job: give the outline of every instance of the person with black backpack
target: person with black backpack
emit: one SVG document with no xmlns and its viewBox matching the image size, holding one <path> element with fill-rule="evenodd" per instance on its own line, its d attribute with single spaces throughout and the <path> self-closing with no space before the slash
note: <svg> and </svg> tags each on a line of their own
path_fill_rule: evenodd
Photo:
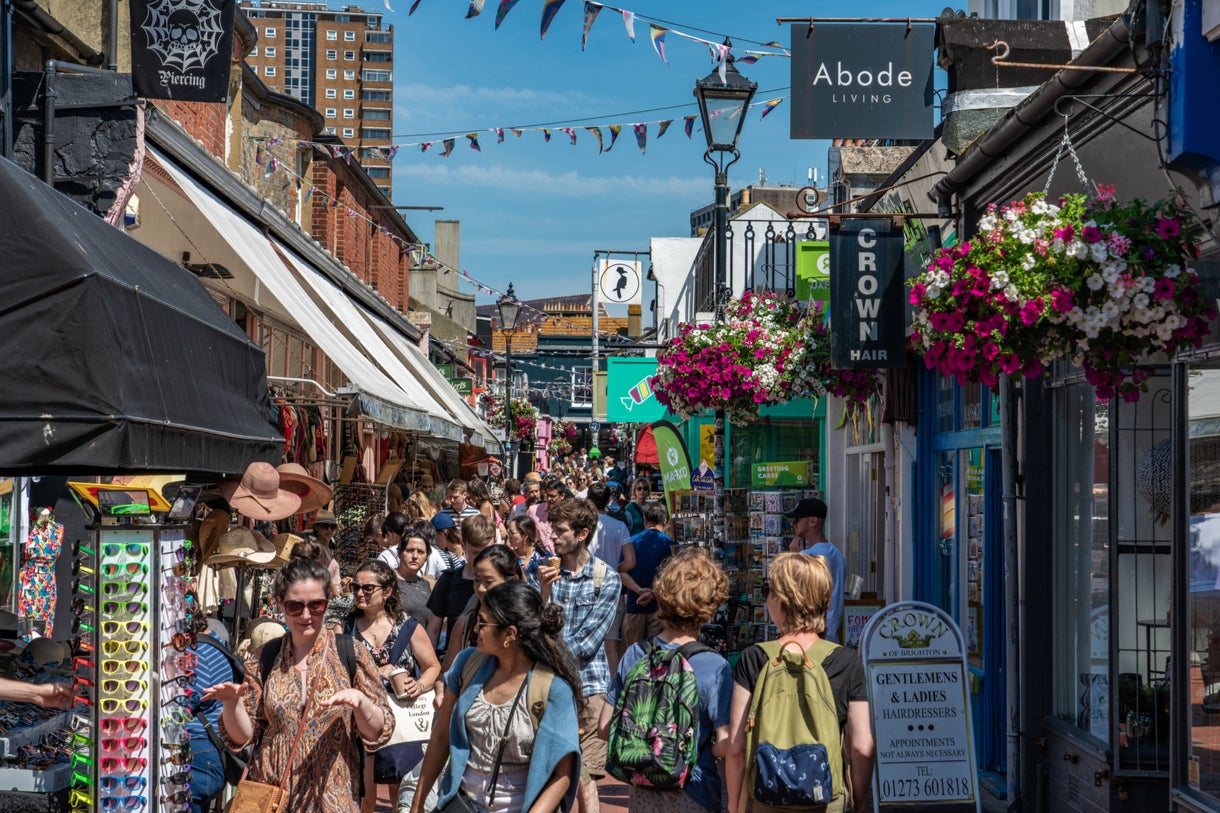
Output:
<svg viewBox="0 0 1220 813">
<path fill-rule="evenodd" d="M 244 757 L 224 748 L 218 733 L 219 717 L 222 705 L 218 702 L 197 700 L 190 710 L 195 718 L 184 726 L 191 743 L 190 784 L 190 813 L 205 813 L 227 784 L 236 785 L 244 769 Z M 201 614 L 194 617 L 195 641 L 191 648 L 198 658 L 193 678 L 188 687 L 191 699 L 198 699 L 205 688 L 226 681 L 244 683 L 244 669 L 241 663 L 226 645 L 208 632 L 207 618 Z"/>
<path fill-rule="evenodd" d="M 728 580 L 721 566 L 700 548 L 684 548 L 664 562 L 652 584 L 663 632 L 627 649 L 611 682 L 599 722 L 599 735 L 608 740 L 606 771 L 629 784 L 628 810 L 632 813 L 719 813 L 722 809 L 721 779 L 715 761 L 728 751 L 732 673 L 726 660 L 697 639 L 700 631 L 728 596 Z"/>
</svg>

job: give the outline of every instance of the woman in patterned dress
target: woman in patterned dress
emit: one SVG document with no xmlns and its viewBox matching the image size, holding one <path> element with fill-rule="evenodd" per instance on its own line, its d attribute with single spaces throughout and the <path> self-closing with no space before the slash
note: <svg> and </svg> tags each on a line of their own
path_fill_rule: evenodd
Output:
<svg viewBox="0 0 1220 813">
<path fill-rule="evenodd" d="M 64 533 L 63 525 L 56 522 L 48 509 L 43 509 L 29 533 L 24 552 L 25 560 L 21 568 L 19 580 L 18 613 L 19 617 L 37 622 L 38 633 L 46 637 L 51 638 L 57 597 L 55 574 L 55 563 L 61 550 Z"/>
<path fill-rule="evenodd" d="M 419 676 L 407 681 L 405 700 L 412 701 L 433 687 L 440 676 L 441 667 L 424 624 L 413 624 L 410 633 L 410 640 L 395 663 L 391 659 L 398 637 L 406 632 L 409 618 L 403 611 L 397 577 L 394 571 L 378 559 L 368 559 L 359 565 L 352 584 L 356 607 L 344 620 L 343 631 L 367 649 L 387 690 L 389 674 L 401 667 Z M 374 780 L 374 758 L 365 759 L 365 792 L 363 807 L 364 813 L 372 813 L 376 800 L 376 786 Z M 401 775 L 389 784 L 390 798 L 398 798 Z"/>
<path fill-rule="evenodd" d="M 245 660 L 246 683 L 220 683 L 205 690 L 202 699 L 222 702 L 220 733 L 225 745 L 235 751 L 253 742 L 247 777 L 251 781 L 275 785 L 286 782 L 286 800 L 279 813 L 358 813 L 363 782 L 360 772 L 361 742 L 374 749 L 387 743 L 395 725 L 378 673 L 367 648 L 355 646 L 357 668 L 352 682 L 340 657 L 334 634 L 323 627 L 323 617 L 331 595 L 330 572 L 313 560 L 293 559 L 283 566 L 276 578 L 274 594 L 289 629 L 266 681 L 261 677 L 260 649 Z M 309 697 L 312 701 L 293 766 L 286 764 Z"/>
</svg>

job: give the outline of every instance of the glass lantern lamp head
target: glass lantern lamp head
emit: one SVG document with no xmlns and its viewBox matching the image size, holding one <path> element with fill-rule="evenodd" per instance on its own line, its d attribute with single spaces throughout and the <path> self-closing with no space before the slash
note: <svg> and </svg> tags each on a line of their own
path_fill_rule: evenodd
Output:
<svg viewBox="0 0 1220 813">
<path fill-rule="evenodd" d="M 717 152 L 736 152 L 738 140 L 752 99 L 757 89 L 757 83 L 746 79 L 735 67 L 733 56 L 730 49 L 725 56 L 726 63 L 723 81 L 718 67 L 705 77 L 696 81 L 694 93 L 699 105 L 702 124 L 707 142 L 708 153 Z M 731 49 L 731 42 L 727 37 L 724 46 Z"/>
<path fill-rule="evenodd" d="M 521 304 L 514 292 L 511 281 L 506 292 L 498 301 L 497 305 L 500 321 L 500 331 L 508 333 L 515 332 L 521 310 Z"/>
</svg>

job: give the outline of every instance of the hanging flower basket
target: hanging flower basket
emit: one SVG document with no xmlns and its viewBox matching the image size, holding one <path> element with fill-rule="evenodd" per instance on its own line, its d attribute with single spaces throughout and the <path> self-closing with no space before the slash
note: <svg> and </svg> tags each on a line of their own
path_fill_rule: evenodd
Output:
<svg viewBox="0 0 1220 813">
<path fill-rule="evenodd" d="M 992 203 L 979 223 L 979 235 L 963 244 L 939 250 L 923 273 L 911 281 L 909 299 L 914 308 L 912 345 L 923 356 L 927 367 L 957 379 L 961 383 L 978 382 L 995 389 L 1001 373 L 1037 377 L 1046 365 L 1065 356 L 1072 344 L 1072 330 L 1061 320 L 1051 316 L 1071 309 L 1073 291 L 1060 280 L 1077 278 L 1079 260 L 1072 249 L 1084 206 L 1083 196 L 1068 196 L 1058 205 L 1047 203 L 1042 193 L 1036 193 L 1002 208 Z"/>
<path fill-rule="evenodd" d="M 1121 204 L 1115 200 L 1113 186 L 1100 186 L 1097 199 L 1086 208 L 1080 232 L 1072 247 L 1081 258 L 1071 306 L 1059 317 L 1075 331 L 1074 361 L 1085 370 L 1100 399 L 1118 395 L 1131 402 L 1146 390 L 1147 369 L 1137 367 L 1159 351 L 1171 356 L 1183 347 L 1200 345 L 1216 312 L 1204 298 L 1199 278 L 1187 264 L 1196 259 L 1194 218 L 1181 199 L 1147 202 L 1141 199 Z"/>
<path fill-rule="evenodd" d="M 882 377 L 874 370 L 836 369 L 831 364 L 831 339 L 824 306 L 822 302 L 813 302 L 801 323 L 803 334 L 803 354 L 799 361 L 792 392 L 793 398 L 806 397 L 819 398 L 829 394 L 846 400 L 847 412 L 851 413 L 865 405 L 882 391 Z"/>
<path fill-rule="evenodd" d="M 535 438 L 538 410 L 525 399 L 516 398 L 511 401 L 511 415 L 512 437 L 524 441 Z M 488 423 L 494 427 L 504 427 L 504 396 L 498 394 L 484 393 L 481 397 L 481 401 Z"/>
<path fill-rule="evenodd" d="M 724 409 L 730 423 L 745 426 L 756 421 L 761 408 L 791 400 L 797 360 L 802 351 L 801 314 L 793 300 L 770 293 L 757 294 L 747 291 L 741 299 L 729 302 L 724 322 L 681 326 L 677 337 L 657 354 L 657 374 L 651 381 L 657 400 L 685 419 L 709 409 Z"/>
<path fill-rule="evenodd" d="M 547 447 L 548 454 L 553 457 L 557 457 L 570 455 L 573 451 L 573 445 L 565 438 L 562 437 L 552 438 Z"/>
</svg>

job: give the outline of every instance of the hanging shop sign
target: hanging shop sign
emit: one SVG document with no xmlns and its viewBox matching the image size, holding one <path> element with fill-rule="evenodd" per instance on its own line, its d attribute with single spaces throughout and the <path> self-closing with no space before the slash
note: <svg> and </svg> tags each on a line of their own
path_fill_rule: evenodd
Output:
<svg viewBox="0 0 1220 813">
<path fill-rule="evenodd" d="M 860 652 L 866 672 L 876 758 L 873 795 L 878 810 L 912 807 L 942 811 L 981 811 L 980 806 L 968 691 L 967 668 L 961 631 L 947 614 L 930 604 L 910 601 L 896 603 L 877 612 L 864 628 L 860 641 Z"/>
<path fill-rule="evenodd" d="M 782 462 L 767 462 L 753 464 L 751 471 L 751 484 L 753 488 L 763 488 L 793 486 L 804 486 L 808 484 L 808 463 L 804 461 L 786 461 Z"/>
<path fill-rule="evenodd" d="M 904 239 L 901 229 L 895 229 L 889 219 L 862 219 L 843 222 L 838 228 L 833 228 L 830 235 L 831 295 L 831 353 L 833 366 L 840 369 L 898 368 L 906 366 L 906 352 L 903 267 L 904 259 Z"/>
<path fill-rule="evenodd" d="M 599 286 L 601 294 L 608 301 L 617 304 L 641 304 L 641 262 L 635 261 L 601 260 L 599 272 Z"/>
<path fill-rule="evenodd" d="M 236 0 L 129 0 L 133 90 L 139 97 L 217 103 L 227 101 L 230 73 Z"/>
<path fill-rule="evenodd" d="M 796 295 L 798 300 L 805 301 L 811 299 L 823 301 L 830 301 L 830 266 L 829 243 L 825 241 L 798 241 L 796 251 Z"/>
<path fill-rule="evenodd" d="M 607 362 L 606 385 L 607 394 L 606 417 L 607 422 L 636 423 L 645 423 L 670 417 L 667 408 L 656 399 L 650 382 L 656 374 L 656 360 L 641 358 L 609 358 Z"/>
<path fill-rule="evenodd" d="M 824 24 L 791 26 L 791 137 L 811 139 L 855 138 L 880 139 L 925 139 L 933 137 L 934 74 L 933 43 L 935 28 L 929 24 Z"/>
<path fill-rule="evenodd" d="M 691 489 L 691 467 L 689 455 L 678 428 L 668 421 L 656 421 L 650 425 L 656 445 L 664 492 L 668 501 L 674 491 Z M 670 505 L 672 511 L 672 501 Z"/>
</svg>

